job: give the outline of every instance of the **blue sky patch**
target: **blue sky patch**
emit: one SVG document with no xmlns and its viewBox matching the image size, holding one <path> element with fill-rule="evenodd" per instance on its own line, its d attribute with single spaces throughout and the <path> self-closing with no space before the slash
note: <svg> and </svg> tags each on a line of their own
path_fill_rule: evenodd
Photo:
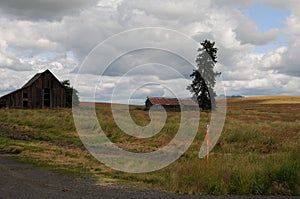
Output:
<svg viewBox="0 0 300 199">
<path fill-rule="evenodd" d="M 243 9 L 242 10 L 245 15 L 251 19 L 256 23 L 258 27 L 258 31 L 262 32 L 266 32 L 273 28 L 283 29 L 285 27 L 286 19 L 290 14 L 289 10 L 275 8 L 259 3 L 255 3 L 252 7 Z M 281 33 L 278 38 L 277 41 L 271 42 L 270 44 L 261 46 L 256 46 L 254 53 L 263 53 L 267 51 L 274 50 L 282 46 L 287 46 L 286 37 L 285 33 Z"/>
<path fill-rule="evenodd" d="M 244 10 L 245 15 L 252 19 L 257 25 L 259 29 L 259 31 L 263 32 L 267 32 L 269 30 L 273 28 L 280 28 L 278 29 L 284 28 L 286 19 L 286 17 L 290 15 L 290 11 L 289 10 L 274 8 L 265 5 L 260 3 L 256 3 L 255 5 L 249 8 Z"/>
</svg>

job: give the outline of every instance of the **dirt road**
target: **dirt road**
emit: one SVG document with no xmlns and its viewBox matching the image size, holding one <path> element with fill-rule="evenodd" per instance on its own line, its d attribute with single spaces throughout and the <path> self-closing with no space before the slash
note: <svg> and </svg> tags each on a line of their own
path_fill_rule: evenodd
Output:
<svg viewBox="0 0 300 199">
<path fill-rule="evenodd" d="M 224 196 L 197 196 L 179 195 L 147 190 L 128 188 L 118 185 L 101 186 L 96 184 L 92 179 L 87 179 L 81 178 L 77 179 L 72 177 L 60 174 L 47 170 L 38 170 L 29 165 L 18 162 L 9 158 L 4 155 L 0 155 L 0 199 L 28 198 L 32 199 L 37 198 L 59 198 L 68 199 L 84 198 L 88 199 L 97 198 L 124 198 L 128 199 L 135 198 L 167 198 L 207 198 L 211 199 L 220 198 L 254 198 L 252 197 L 230 196 L 232 197 Z M 258 197 L 254 197 L 259 199 L 270 198 L 275 199 L 280 198 L 289 198 L 287 197 Z"/>
</svg>

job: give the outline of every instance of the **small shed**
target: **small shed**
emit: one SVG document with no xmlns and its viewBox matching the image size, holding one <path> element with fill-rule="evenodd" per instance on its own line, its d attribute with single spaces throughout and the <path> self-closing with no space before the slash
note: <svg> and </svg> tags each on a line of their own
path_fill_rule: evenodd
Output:
<svg viewBox="0 0 300 199">
<path fill-rule="evenodd" d="M 1 97 L 0 100 L 0 107 L 24 108 L 47 108 L 66 107 L 66 88 L 48 69 L 42 73 L 38 73 L 34 76 L 21 88 L 8 94 Z"/>
<path fill-rule="evenodd" d="M 179 103 L 180 104 L 182 109 L 185 110 L 197 110 L 199 109 L 199 105 L 193 100 L 189 98 L 185 98 L 183 99 L 178 99 Z"/>
<path fill-rule="evenodd" d="M 180 110 L 180 106 L 178 102 L 177 98 L 163 98 L 155 97 L 149 98 L 149 96 L 146 100 L 145 105 L 147 109 L 150 109 L 153 105 L 155 109 L 160 109 L 165 108 L 167 110 L 179 111 Z"/>
<path fill-rule="evenodd" d="M 192 99 L 187 98 L 181 99 L 173 98 L 169 98 L 151 97 L 147 97 L 145 104 L 146 109 L 149 109 L 154 106 L 154 108 L 158 110 L 163 108 L 167 110 L 177 111 L 184 110 L 197 110 L 198 108 L 198 104 L 193 101 Z"/>
</svg>

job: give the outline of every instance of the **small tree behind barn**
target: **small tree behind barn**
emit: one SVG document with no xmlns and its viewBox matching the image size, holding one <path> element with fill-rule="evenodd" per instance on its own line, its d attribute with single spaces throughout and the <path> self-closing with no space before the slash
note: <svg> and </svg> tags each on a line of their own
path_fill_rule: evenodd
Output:
<svg viewBox="0 0 300 199">
<path fill-rule="evenodd" d="M 80 102 L 79 99 L 78 92 L 75 88 L 71 87 L 70 82 L 69 80 L 65 80 L 61 82 L 63 86 L 64 85 L 66 89 L 66 107 L 72 107 L 72 103 L 74 106 L 78 106 Z"/>
</svg>

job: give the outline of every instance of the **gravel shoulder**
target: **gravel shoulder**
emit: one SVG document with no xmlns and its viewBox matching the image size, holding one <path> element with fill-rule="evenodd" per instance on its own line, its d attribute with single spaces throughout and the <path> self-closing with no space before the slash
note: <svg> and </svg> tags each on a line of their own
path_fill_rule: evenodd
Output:
<svg viewBox="0 0 300 199">
<path fill-rule="evenodd" d="M 47 170 L 42 170 L 36 169 L 30 165 L 24 164 L 9 158 L 4 155 L 0 155 L 0 198 L 65 198 L 63 199 L 74 198 L 115 198 L 170 198 L 167 193 L 163 193 L 144 190 L 138 190 L 121 186 L 122 185 L 104 185 L 106 186 L 97 185 L 93 179 L 89 178 L 77 178 Z"/>
<path fill-rule="evenodd" d="M 77 178 L 46 170 L 40 170 L 36 169 L 30 165 L 24 164 L 9 158 L 5 155 L 0 155 L 0 198 L 12 198 L 10 199 L 18 198 L 28 198 L 32 199 L 37 198 L 60 198 L 69 199 L 84 198 L 88 199 L 99 198 L 124 198 L 128 199 L 133 198 L 175 198 L 207 198 L 211 199 L 220 198 L 256 198 L 260 199 L 269 198 L 275 199 L 280 198 L 291 198 L 289 197 L 277 197 L 255 196 L 199 196 L 179 195 L 155 191 L 130 188 L 119 185 L 97 185 L 93 179 L 87 178 Z M 300 198 L 300 197 L 292 197 L 295 198 Z"/>
</svg>

